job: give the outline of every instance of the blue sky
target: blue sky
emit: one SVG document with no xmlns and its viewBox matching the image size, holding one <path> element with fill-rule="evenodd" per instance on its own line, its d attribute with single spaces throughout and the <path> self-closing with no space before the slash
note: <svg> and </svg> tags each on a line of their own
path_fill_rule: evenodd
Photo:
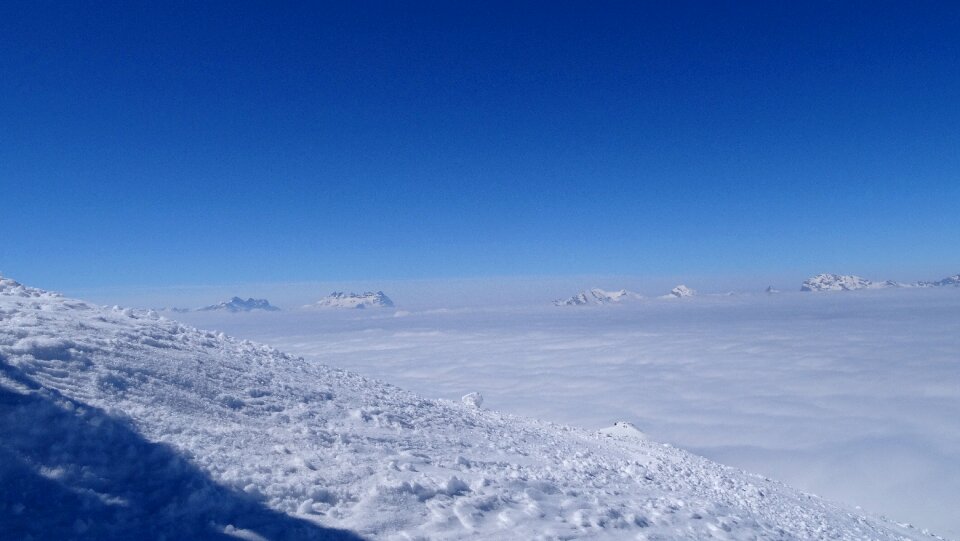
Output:
<svg viewBox="0 0 960 541">
<path fill-rule="evenodd" d="M 69 291 L 76 288 L 319 281 L 418 280 L 534 276 L 803 276 L 824 271 L 860 273 L 874 278 L 934 279 L 960 271 L 960 8 L 955 2 L 740 2 L 483 3 L 439 2 L 405 6 L 395 2 L 295 3 L 77 2 L 0 4 L 0 271 L 32 285 Z"/>
</svg>

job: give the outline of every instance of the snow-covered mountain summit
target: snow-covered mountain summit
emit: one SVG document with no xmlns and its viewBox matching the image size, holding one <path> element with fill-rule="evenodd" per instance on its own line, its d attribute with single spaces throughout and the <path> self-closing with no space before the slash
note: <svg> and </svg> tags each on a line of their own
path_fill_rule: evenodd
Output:
<svg viewBox="0 0 960 541">
<path fill-rule="evenodd" d="M 639 295 L 623 289 L 615 291 L 608 291 L 598 288 L 594 288 L 587 291 L 583 291 L 569 298 L 556 300 L 552 303 L 557 306 L 569 306 L 617 303 L 629 299 L 639 298 Z"/>
<path fill-rule="evenodd" d="M 941 287 L 960 287 L 960 274 L 950 276 L 938 281 L 933 283 L 934 286 Z"/>
<path fill-rule="evenodd" d="M 822 273 L 805 280 L 801 286 L 801 291 L 847 291 L 863 289 L 872 289 L 886 287 L 886 283 L 876 283 L 855 275 L 843 275 Z"/>
<path fill-rule="evenodd" d="M 249 298 L 245 300 L 235 296 L 228 301 L 224 301 L 217 304 L 198 308 L 197 311 L 225 311 L 234 313 L 239 312 L 246 312 L 255 310 L 274 311 L 278 311 L 279 308 L 270 304 L 267 299 L 259 299 Z"/>
<path fill-rule="evenodd" d="M 334 292 L 316 302 L 306 306 L 312 308 L 342 308 L 361 309 L 371 307 L 381 308 L 394 306 L 394 302 L 381 291 L 375 292 L 365 292 L 361 294 L 342 292 Z"/>
<path fill-rule="evenodd" d="M 696 291 L 682 284 L 675 287 L 666 295 L 663 297 L 670 298 L 680 298 L 691 297 L 696 295 Z"/>
<path fill-rule="evenodd" d="M 920 288 L 960 286 L 960 274 L 952 276 L 936 281 L 920 281 L 912 283 L 904 283 L 888 280 L 881 282 L 876 282 L 853 275 L 824 274 L 819 274 L 804 281 L 801 287 L 801 291 L 847 291 L 863 289 L 900 288 L 920 287 Z"/>
<path fill-rule="evenodd" d="M 604 434 L 522 418 L 452 402 L 427 399 L 379 382 L 217 333 L 193 329 L 149 311 L 98 307 L 3 280 L 0 285 L 0 487 L 0 537 L 7 539 L 342 539 L 679 539 L 921 539 L 921 534 L 784 486 L 645 439 L 636 429 L 621 422 Z"/>
</svg>

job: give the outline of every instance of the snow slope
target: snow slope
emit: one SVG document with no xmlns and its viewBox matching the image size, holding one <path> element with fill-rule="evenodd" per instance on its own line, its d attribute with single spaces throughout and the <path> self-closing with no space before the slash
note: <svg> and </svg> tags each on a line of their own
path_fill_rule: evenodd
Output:
<svg viewBox="0 0 960 541">
<path fill-rule="evenodd" d="M 354 534 L 370 539 L 711 539 L 900 539 L 925 537 L 916 531 L 870 518 L 770 480 L 719 465 L 675 448 L 622 434 L 623 428 L 604 434 L 506 415 L 454 402 L 426 399 L 397 388 L 218 333 L 196 330 L 148 311 L 98 307 L 2 280 L 0 286 L 0 449 L 0 538 L 69 539 L 73 538 L 354 539 Z"/>
</svg>

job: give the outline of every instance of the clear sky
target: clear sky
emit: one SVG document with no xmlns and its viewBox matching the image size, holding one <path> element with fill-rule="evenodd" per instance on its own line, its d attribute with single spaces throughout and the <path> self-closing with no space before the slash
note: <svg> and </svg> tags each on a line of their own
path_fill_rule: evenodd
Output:
<svg viewBox="0 0 960 541">
<path fill-rule="evenodd" d="M 935 279 L 960 271 L 960 2 L 476 2 L 436 2 L 409 6 L 399 2 L 170 2 L 2 2 L 0 15 L 0 271 L 32 285 L 68 291 L 77 287 L 590 275 L 807 275 L 820 272 L 860 273 L 876 279 Z"/>
</svg>

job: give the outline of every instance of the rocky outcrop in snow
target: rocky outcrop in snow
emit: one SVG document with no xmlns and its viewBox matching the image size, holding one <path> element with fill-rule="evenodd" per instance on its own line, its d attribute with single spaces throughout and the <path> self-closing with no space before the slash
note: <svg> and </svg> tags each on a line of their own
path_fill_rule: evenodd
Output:
<svg viewBox="0 0 960 541">
<path fill-rule="evenodd" d="M 590 290 L 581 292 L 574 296 L 567 299 L 558 299 L 552 303 L 557 306 L 570 306 L 617 303 L 628 299 L 639 298 L 639 295 L 623 289 L 616 291 L 608 291 L 598 288 L 594 288 Z"/>
<path fill-rule="evenodd" d="M 445 401 L 427 399 L 388 385 L 219 333 L 193 329 L 149 311 L 98 307 L 5 282 L 0 283 L 0 508 L 0 530 L 7 539 L 67 539 L 374 539 L 819 539 L 891 541 L 924 537 L 921 533 L 708 460 L 670 446 L 651 442 L 624 422 L 601 434 Z"/>
<path fill-rule="evenodd" d="M 245 300 L 239 297 L 234 296 L 231 300 L 199 308 L 196 311 L 224 311 L 233 313 L 242 312 L 247 312 L 256 310 L 271 311 L 278 311 L 279 309 L 269 303 L 267 299 L 259 299 L 249 298 Z"/>
<path fill-rule="evenodd" d="M 394 302 L 381 291 L 376 292 L 367 292 L 360 294 L 349 292 L 334 292 L 313 304 L 306 306 L 312 308 L 347 308 L 354 309 L 375 308 L 394 307 Z"/>
</svg>

